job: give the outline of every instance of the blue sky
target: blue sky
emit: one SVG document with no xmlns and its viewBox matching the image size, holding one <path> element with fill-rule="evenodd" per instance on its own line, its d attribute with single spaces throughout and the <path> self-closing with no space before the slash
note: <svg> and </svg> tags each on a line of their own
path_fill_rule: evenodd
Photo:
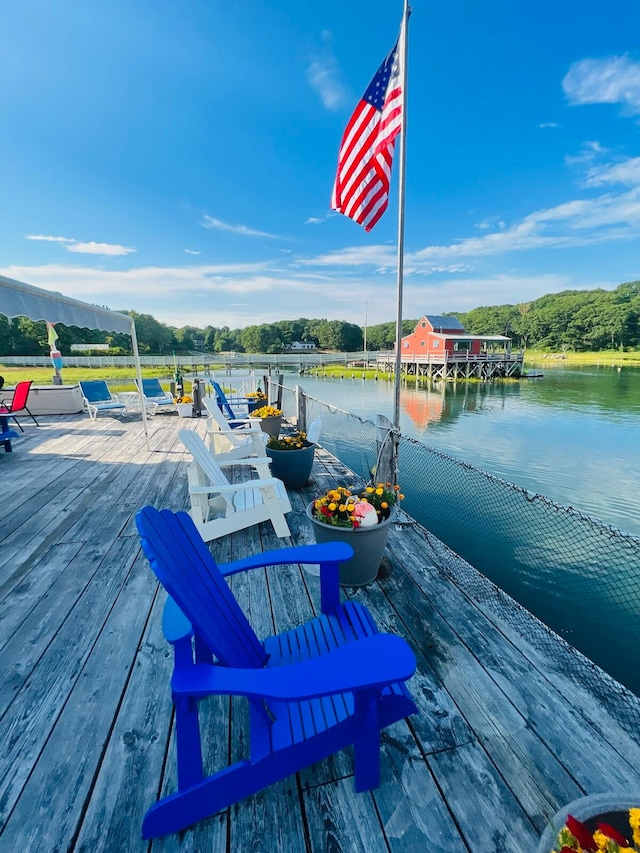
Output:
<svg viewBox="0 0 640 853">
<path fill-rule="evenodd" d="M 0 61 L 0 274 L 116 309 L 135 309 L 172 325 L 237 327 L 303 316 L 372 324 L 394 319 L 396 298 L 397 167 L 388 211 L 370 234 L 329 208 L 339 142 L 350 113 L 397 36 L 403 3 L 377 0 L 246 0 L 236 3 L 207 0 L 113 0 L 109 1 L 24 0 L 3 7 Z M 404 317 L 527 300 L 564 289 L 604 287 L 639 278 L 640 192 L 640 3 L 636 0 L 542 0 L 528 4 L 505 0 L 415 0 L 409 30 L 409 60 Z"/>
</svg>

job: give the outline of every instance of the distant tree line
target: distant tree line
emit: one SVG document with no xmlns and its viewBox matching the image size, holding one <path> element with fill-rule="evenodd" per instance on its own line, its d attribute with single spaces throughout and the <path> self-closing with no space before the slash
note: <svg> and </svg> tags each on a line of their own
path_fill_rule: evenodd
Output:
<svg viewBox="0 0 640 853">
<path fill-rule="evenodd" d="M 640 347 L 640 281 L 622 284 L 613 291 L 602 290 L 566 291 L 519 304 L 476 308 L 466 313 L 450 312 L 447 316 L 457 316 L 469 334 L 503 334 L 511 337 L 514 346 L 552 350 L 565 349 L 580 351 L 611 349 L 634 349 Z M 346 321 L 304 318 L 250 326 L 240 329 L 186 326 L 177 328 L 165 325 L 150 315 L 129 311 L 122 311 L 135 319 L 140 352 L 144 354 L 183 354 L 199 350 L 209 352 L 280 353 L 297 341 L 313 343 L 318 349 L 347 352 L 361 351 L 364 345 L 364 328 Z M 10 322 L 0 314 L 0 355 L 42 355 L 48 352 L 46 323 L 17 317 Z M 131 354 L 131 341 L 129 335 L 108 333 L 56 324 L 60 352 L 69 355 L 72 344 L 107 343 L 111 354 Z M 396 341 L 395 320 L 366 328 L 367 350 L 392 350 Z M 413 332 L 418 320 L 403 320 L 403 335 Z"/>
<path fill-rule="evenodd" d="M 576 351 L 619 350 L 640 348 L 640 281 L 622 284 L 612 291 L 600 289 L 577 291 L 565 291 L 544 296 L 532 301 L 518 304 L 476 308 L 466 313 L 449 313 L 461 321 L 466 331 L 472 334 L 503 334 L 511 337 L 514 346 L 550 350 L 566 349 Z"/>
</svg>

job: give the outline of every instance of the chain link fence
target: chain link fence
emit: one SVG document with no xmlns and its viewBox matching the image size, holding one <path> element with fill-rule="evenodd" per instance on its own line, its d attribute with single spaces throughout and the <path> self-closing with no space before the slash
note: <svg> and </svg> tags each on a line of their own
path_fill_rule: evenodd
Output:
<svg viewBox="0 0 640 853">
<path fill-rule="evenodd" d="M 640 539 L 497 477 L 406 436 L 400 436 L 398 482 L 406 496 L 402 508 L 453 551 L 442 567 L 457 579 L 455 563 L 458 554 L 571 645 L 640 697 Z M 368 481 L 376 463 L 376 425 L 305 394 L 307 423 L 319 416 L 324 423 L 320 443 L 363 480 Z M 287 418 L 297 415 L 295 390 L 283 388 L 282 405 Z M 590 682 L 589 661 L 583 663 L 580 674 L 584 681 Z"/>
</svg>

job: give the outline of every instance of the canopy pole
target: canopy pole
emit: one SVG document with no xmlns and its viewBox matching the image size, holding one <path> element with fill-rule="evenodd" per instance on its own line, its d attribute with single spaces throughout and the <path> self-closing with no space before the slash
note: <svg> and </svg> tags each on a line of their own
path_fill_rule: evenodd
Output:
<svg viewBox="0 0 640 853">
<path fill-rule="evenodd" d="M 397 452 L 400 435 L 400 384 L 401 366 L 403 290 L 404 247 L 405 213 L 405 169 L 406 147 L 407 103 L 408 58 L 408 22 L 411 11 L 408 0 L 404 0 L 404 8 L 399 49 L 402 63 L 402 122 L 400 136 L 399 163 L 399 192 L 397 262 L 397 291 L 395 361 L 395 384 L 393 425 L 395 433 L 394 440 L 394 455 L 397 468 Z"/>
<path fill-rule="evenodd" d="M 151 450 L 149 441 L 147 415 L 143 387 L 141 369 L 137 338 L 134 319 L 131 317 L 131 332 L 132 346 L 135 362 L 137 381 L 138 385 L 140 406 L 147 450 Z"/>
</svg>

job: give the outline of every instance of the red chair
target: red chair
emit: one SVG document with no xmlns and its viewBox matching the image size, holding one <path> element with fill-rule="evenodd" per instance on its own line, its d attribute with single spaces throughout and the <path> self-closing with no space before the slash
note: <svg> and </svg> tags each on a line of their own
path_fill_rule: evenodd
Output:
<svg viewBox="0 0 640 853">
<path fill-rule="evenodd" d="M 38 422 L 27 407 L 27 402 L 32 381 L 17 382 L 14 392 L 12 401 L 2 399 L 0 406 L 0 415 L 13 417 L 20 430 L 24 431 L 17 419 L 16 414 L 25 410 L 35 423 L 39 426 Z"/>
</svg>

